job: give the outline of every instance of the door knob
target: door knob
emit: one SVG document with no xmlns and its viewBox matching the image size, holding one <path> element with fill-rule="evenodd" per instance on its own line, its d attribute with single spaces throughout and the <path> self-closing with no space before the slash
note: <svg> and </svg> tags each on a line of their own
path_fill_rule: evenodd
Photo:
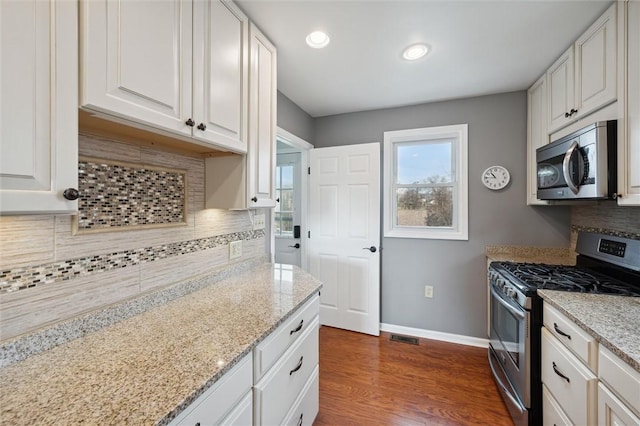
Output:
<svg viewBox="0 0 640 426">
<path fill-rule="evenodd" d="M 298 243 L 294 244 L 296 245 L 291 245 L 287 247 L 299 249 L 300 248 L 300 244 Z"/>
<path fill-rule="evenodd" d="M 374 246 L 370 246 L 372 247 L 366 247 L 362 249 L 367 250 L 368 250 L 373 253 L 375 253 L 377 250 L 378 249 Z"/>
</svg>

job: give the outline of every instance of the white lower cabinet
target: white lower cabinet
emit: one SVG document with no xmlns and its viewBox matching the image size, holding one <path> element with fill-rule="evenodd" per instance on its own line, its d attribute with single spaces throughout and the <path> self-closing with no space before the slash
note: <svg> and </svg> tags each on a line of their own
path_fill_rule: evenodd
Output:
<svg viewBox="0 0 640 426">
<path fill-rule="evenodd" d="M 319 410 L 319 366 L 316 367 L 303 390 L 282 423 L 282 425 L 289 426 L 310 426 L 312 425 Z"/>
<path fill-rule="evenodd" d="M 170 424 L 171 426 L 216 425 L 235 425 L 239 426 L 258 425 L 284 425 L 309 426 L 313 424 L 319 410 L 319 318 L 319 295 L 315 295 L 272 332 L 236 365 L 183 411 Z"/>
<path fill-rule="evenodd" d="M 254 425 L 272 425 L 281 424 L 303 390 L 306 384 L 318 365 L 319 352 L 318 343 L 318 336 L 319 322 L 317 316 L 305 332 L 285 353 L 281 358 L 263 377 L 254 387 Z"/>
<path fill-rule="evenodd" d="M 553 397 L 545 385 L 543 385 L 543 394 L 542 398 L 543 412 L 543 425 L 554 425 L 558 426 L 562 425 L 567 426 L 572 426 L 573 424 L 566 415 L 558 403 Z"/>
<path fill-rule="evenodd" d="M 630 425 L 640 426 L 640 418 L 608 389 L 603 383 L 599 383 L 598 388 L 598 424 L 602 426 L 632 426 Z"/>
<path fill-rule="evenodd" d="M 597 389 L 598 377 L 588 368 L 545 328 L 542 328 L 542 335 L 541 374 L 543 383 L 557 402 L 561 410 L 572 423 L 579 425 L 594 425 L 597 421 L 596 413 Z"/>
<path fill-rule="evenodd" d="M 248 354 L 242 360 L 205 392 L 173 421 L 170 425 L 194 425 L 199 424 L 204 425 L 229 424 L 246 425 L 251 423 L 249 415 L 249 423 L 246 422 L 247 416 L 247 403 L 250 415 L 251 407 L 252 363 L 251 364 L 252 355 Z"/>
</svg>

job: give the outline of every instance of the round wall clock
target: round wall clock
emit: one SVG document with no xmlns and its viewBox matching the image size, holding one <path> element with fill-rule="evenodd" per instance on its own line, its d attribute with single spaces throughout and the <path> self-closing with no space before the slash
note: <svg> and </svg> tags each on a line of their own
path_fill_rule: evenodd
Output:
<svg viewBox="0 0 640 426">
<path fill-rule="evenodd" d="M 510 174 L 508 170 L 504 167 L 500 166 L 490 166 L 483 172 L 482 177 L 482 183 L 488 188 L 492 190 L 499 190 L 505 188 L 509 184 L 510 180 Z"/>
</svg>

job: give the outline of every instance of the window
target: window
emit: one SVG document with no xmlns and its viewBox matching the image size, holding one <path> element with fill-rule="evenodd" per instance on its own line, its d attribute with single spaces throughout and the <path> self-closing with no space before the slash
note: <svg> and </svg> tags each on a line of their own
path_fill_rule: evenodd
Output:
<svg viewBox="0 0 640 426">
<path fill-rule="evenodd" d="M 276 166 L 276 196 L 281 202 L 276 203 L 275 212 L 275 236 L 293 237 L 294 194 L 294 185 L 293 181 L 294 168 L 294 164 L 285 164 Z"/>
<path fill-rule="evenodd" d="M 468 189 L 467 124 L 384 132 L 384 207 L 385 237 L 446 239 L 461 240 L 468 240 Z"/>
</svg>

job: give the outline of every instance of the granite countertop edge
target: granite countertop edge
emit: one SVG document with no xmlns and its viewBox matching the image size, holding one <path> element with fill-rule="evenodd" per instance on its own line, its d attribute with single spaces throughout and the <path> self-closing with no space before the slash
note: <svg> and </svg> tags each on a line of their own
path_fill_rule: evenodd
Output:
<svg viewBox="0 0 640 426">
<path fill-rule="evenodd" d="M 592 312 L 591 308 L 597 304 L 602 307 L 603 305 L 616 306 L 620 309 L 636 309 L 635 304 L 640 304 L 640 298 L 628 296 L 577 293 L 549 290 L 538 290 L 538 294 L 548 303 L 561 312 L 605 347 L 610 350 L 640 374 L 640 334 L 636 333 L 640 326 L 640 318 L 636 318 L 638 327 L 629 326 L 637 331 L 630 338 L 624 330 L 613 329 L 607 329 L 603 322 L 598 323 L 598 320 L 587 316 L 586 312 Z"/>
</svg>

